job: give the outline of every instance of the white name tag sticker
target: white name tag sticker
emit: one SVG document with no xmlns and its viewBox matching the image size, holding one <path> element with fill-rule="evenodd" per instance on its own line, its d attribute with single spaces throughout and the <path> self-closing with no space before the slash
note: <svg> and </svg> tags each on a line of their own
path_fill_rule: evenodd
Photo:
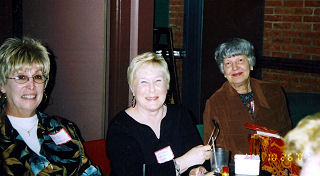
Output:
<svg viewBox="0 0 320 176">
<path fill-rule="evenodd" d="M 172 160 L 174 157 L 174 155 L 170 146 L 168 146 L 166 147 L 155 152 L 154 151 L 157 160 L 159 164 Z"/>
<path fill-rule="evenodd" d="M 72 139 L 69 134 L 68 134 L 64 128 L 61 129 L 61 130 L 56 133 L 52 134 L 49 135 L 55 143 L 56 145 L 60 145 L 64 144 L 68 142 Z"/>
</svg>

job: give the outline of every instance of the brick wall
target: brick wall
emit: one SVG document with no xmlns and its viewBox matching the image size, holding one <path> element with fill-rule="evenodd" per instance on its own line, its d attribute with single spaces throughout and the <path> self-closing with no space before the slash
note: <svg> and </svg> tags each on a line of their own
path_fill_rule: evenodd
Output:
<svg viewBox="0 0 320 176">
<path fill-rule="evenodd" d="M 263 55 L 267 56 L 285 58 L 291 58 L 313 60 L 320 60 L 320 0 L 265 0 L 264 32 L 263 45 Z M 320 93 L 320 74 L 305 73 L 299 72 L 270 69 L 263 69 L 262 74 L 262 79 L 270 81 L 277 82 L 283 86 L 287 92 L 313 92 Z"/>
</svg>

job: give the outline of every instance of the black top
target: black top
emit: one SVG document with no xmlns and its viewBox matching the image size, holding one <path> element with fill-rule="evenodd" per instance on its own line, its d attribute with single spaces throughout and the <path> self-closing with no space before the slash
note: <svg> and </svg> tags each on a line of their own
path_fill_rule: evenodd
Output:
<svg viewBox="0 0 320 176">
<path fill-rule="evenodd" d="M 170 146 L 173 152 L 175 158 L 180 157 L 192 148 L 203 143 L 198 132 L 187 110 L 181 106 L 173 105 L 167 105 L 167 115 L 161 120 L 160 134 L 160 138 L 158 139 L 152 129 L 148 126 L 140 123 L 136 121 L 124 111 L 124 110 L 118 113 L 110 124 L 107 134 L 106 145 L 107 155 L 111 162 L 111 175 L 127 176 L 132 175 L 142 175 L 143 168 L 143 164 L 146 164 L 146 175 L 176 176 L 173 160 L 158 165 L 154 152 L 164 148 L 165 147 Z M 189 170 L 184 173 L 187 175 Z"/>
</svg>

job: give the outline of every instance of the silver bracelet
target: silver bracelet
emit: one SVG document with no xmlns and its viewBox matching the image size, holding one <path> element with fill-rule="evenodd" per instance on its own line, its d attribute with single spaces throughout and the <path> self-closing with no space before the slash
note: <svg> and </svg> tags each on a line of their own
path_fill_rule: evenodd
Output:
<svg viewBox="0 0 320 176">
<path fill-rule="evenodd" d="M 176 172 L 176 176 L 180 176 L 180 167 L 177 163 L 175 159 L 173 159 L 173 164 L 174 162 Z"/>
</svg>

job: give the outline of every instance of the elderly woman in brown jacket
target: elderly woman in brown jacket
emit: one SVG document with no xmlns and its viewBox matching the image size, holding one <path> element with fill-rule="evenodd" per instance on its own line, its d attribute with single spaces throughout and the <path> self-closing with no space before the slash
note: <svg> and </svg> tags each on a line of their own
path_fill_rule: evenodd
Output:
<svg viewBox="0 0 320 176">
<path fill-rule="evenodd" d="M 248 139 L 252 131 L 244 127 L 245 123 L 250 123 L 262 126 L 276 131 L 283 136 L 291 129 L 291 121 L 289 117 L 285 97 L 282 89 L 279 85 L 272 83 L 258 80 L 250 77 L 250 72 L 255 64 L 254 48 L 251 43 L 243 39 L 235 38 L 218 46 L 215 52 L 215 59 L 221 72 L 227 80 L 220 89 L 215 92 L 206 102 L 203 119 L 204 127 L 204 142 L 207 142 L 214 125 L 211 120 L 215 120 L 220 125 L 220 133 L 216 142 L 216 146 L 225 148 L 232 151 L 232 157 L 236 154 L 245 154 L 249 152 L 249 143 Z"/>
</svg>

